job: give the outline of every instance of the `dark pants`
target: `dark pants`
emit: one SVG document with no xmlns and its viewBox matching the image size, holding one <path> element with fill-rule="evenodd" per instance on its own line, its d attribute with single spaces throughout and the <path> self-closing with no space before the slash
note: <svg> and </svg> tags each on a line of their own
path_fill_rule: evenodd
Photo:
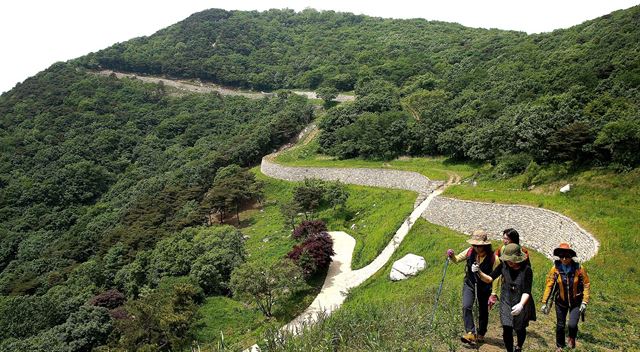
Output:
<svg viewBox="0 0 640 352">
<path fill-rule="evenodd" d="M 557 319 L 556 332 L 556 347 L 565 347 L 566 344 L 565 339 L 565 334 L 566 320 L 567 314 L 569 315 L 568 330 L 568 336 L 572 338 L 576 338 L 578 330 L 578 323 L 580 315 L 579 306 L 572 308 L 565 306 L 561 306 L 560 304 L 556 304 L 556 315 Z"/>
<path fill-rule="evenodd" d="M 514 345 L 513 340 L 513 328 L 510 326 L 503 326 L 503 339 L 505 346 L 507 352 L 513 352 Z M 517 338 L 517 346 L 521 348 L 523 345 L 526 338 L 526 328 L 521 330 L 516 330 Z"/>
<path fill-rule="evenodd" d="M 465 332 L 477 333 L 476 332 L 472 308 L 475 300 L 475 290 L 472 284 L 465 282 L 463 286 L 462 308 Z M 486 288 L 485 285 L 479 285 L 478 293 L 479 319 L 479 326 L 477 332 L 478 335 L 484 336 L 487 330 L 488 322 L 488 301 L 491 291 L 491 287 Z"/>
</svg>

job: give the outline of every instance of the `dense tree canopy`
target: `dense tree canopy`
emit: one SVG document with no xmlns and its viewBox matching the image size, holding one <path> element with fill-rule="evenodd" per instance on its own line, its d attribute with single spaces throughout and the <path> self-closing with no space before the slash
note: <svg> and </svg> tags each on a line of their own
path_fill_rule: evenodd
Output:
<svg viewBox="0 0 640 352">
<path fill-rule="evenodd" d="M 198 13 L 153 35 L 118 44 L 77 60 L 87 68 L 103 67 L 137 72 L 203 79 L 225 84 L 257 89 L 304 88 L 317 89 L 323 99 L 332 98 L 334 90 L 354 89 L 358 99 L 350 106 L 339 106 L 328 112 L 320 142 L 325 152 L 343 158 L 357 157 L 389 159 L 400 155 L 446 154 L 453 157 L 495 162 L 506 154 L 525 153 L 540 163 L 572 160 L 620 163 L 632 167 L 639 163 L 601 142 L 593 144 L 604 125 L 623 119 L 638 120 L 640 101 L 640 62 L 637 58 L 640 31 L 637 25 L 640 7 L 636 6 L 567 29 L 532 35 L 519 32 L 467 28 L 459 25 L 421 20 L 394 20 L 308 9 L 297 13 L 291 10 L 272 10 L 264 12 L 209 10 Z M 578 138 L 569 145 L 562 142 L 574 137 Z M 579 131 L 576 126 L 589 126 Z M 567 146 L 571 151 L 558 150 Z"/>
<path fill-rule="evenodd" d="M 223 178 L 238 187 L 229 201 L 235 211 L 249 198 L 260 198 L 260 190 L 252 175 L 241 169 L 259 161 L 261 157 L 299 132 L 311 120 L 312 110 L 305 98 L 285 93 L 259 100 L 209 95 L 169 94 L 162 86 L 89 74 L 69 64 L 58 63 L 0 96 L 0 294 L 2 339 L 15 339 L 8 346 L 20 346 L 18 340 L 24 340 L 31 349 L 48 334 L 57 334 L 61 326 L 86 303 L 100 294 L 116 288 L 131 300 L 145 290 L 153 289 L 166 277 L 189 276 L 206 294 L 228 294 L 231 270 L 244 261 L 243 235 L 236 229 L 224 227 L 209 229 L 197 227 L 207 222 L 208 206 L 204 200 L 207 191 Z M 70 345 L 95 343 L 78 341 L 61 341 Z M 138 307 L 131 301 L 129 307 Z"/>
</svg>

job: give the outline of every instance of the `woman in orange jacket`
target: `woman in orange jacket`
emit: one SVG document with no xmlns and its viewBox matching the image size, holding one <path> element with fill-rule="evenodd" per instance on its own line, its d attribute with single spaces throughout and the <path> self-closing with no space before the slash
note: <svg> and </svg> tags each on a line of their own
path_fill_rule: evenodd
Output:
<svg viewBox="0 0 640 352">
<path fill-rule="evenodd" d="M 557 320 L 556 329 L 556 343 L 557 351 L 561 351 L 566 346 L 565 339 L 565 328 L 567 316 L 569 316 L 568 329 L 568 344 L 570 348 L 575 348 L 579 317 L 586 309 L 590 296 L 590 281 L 586 271 L 578 262 L 574 261 L 576 253 L 568 243 L 561 243 L 552 253 L 560 259 L 556 260 L 547 275 L 545 289 L 542 299 L 543 305 L 541 309 L 544 314 L 548 314 L 550 309 L 548 302 L 550 298 L 554 299 L 556 306 L 556 316 Z"/>
</svg>

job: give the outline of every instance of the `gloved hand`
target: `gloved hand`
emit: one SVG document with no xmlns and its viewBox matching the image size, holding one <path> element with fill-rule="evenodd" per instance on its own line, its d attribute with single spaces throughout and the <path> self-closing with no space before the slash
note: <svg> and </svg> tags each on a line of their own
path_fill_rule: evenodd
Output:
<svg viewBox="0 0 640 352">
<path fill-rule="evenodd" d="M 546 315 L 549 313 L 550 307 L 546 305 L 548 304 L 543 304 L 541 308 L 542 313 Z"/>
<path fill-rule="evenodd" d="M 447 257 L 453 257 L 455 254 L 453 250 L 452 249 L 448 249 L 446 253 Z"/>
<path fill-rule="evenodd" d="M 480 267 L 479 264 L 475 263 L 474 262 L 471 266 L 471 270 L 474 274 L 475 273 L 479 271 L 480 271 Z"/>
<path fill-rule="evenodd" d="M 512 307 L 511 314 L 512 316 L 516 316 L 520 314 L 522 311 L 524 306 L 522 303 L 518 303 Z"/>
<path fill-rule="evenodd" d="M 489 296 L 488 303 L 488 307 L 490 311 L 492 308 L 496 303 L 498 299 L 497 295 L 493 294 Z"/>
<path fill-rule="evenodd" d="M 582 302 L 580 307 L 579 309 L 580 313 L 582 313 L 586 310 L 587 306 L 587 303 L 583 302 Z"/>
</svg>

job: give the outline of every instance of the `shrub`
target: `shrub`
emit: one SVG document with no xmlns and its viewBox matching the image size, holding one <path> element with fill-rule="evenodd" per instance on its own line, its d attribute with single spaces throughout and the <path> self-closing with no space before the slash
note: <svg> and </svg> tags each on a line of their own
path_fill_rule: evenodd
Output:
<svg viewBox="0 0 640 352">
<path fill-rule="evenodd" d="M 327 232 L 322 232 L 322 233 L 309 237 L 301 244 L 293 247 L 293 249 L 286 255 L 295 262 L 302 270 L 305 276 L 306 277 L 310 277 L 322 270 L 326 269 L 332 261 L 331 256 L 335 254 L 333 250 L 333 241 Z"/>
<path fill-rule="evenodd" d="M 294 229 L 292 237 L 297 240 L 306 239 L 313 235 L 316 235 L 327 231 L 327 228 L 325 222 L 321 220 L 311 220 L 307 221 L 304 221 Z"/>
<path fill-rule="evenodd" d="M 505 178 L 513 176 L 524 172 L 529 165 L 533 159 L 529 154 L 523 153 L 517 154 L 509 154 L 504 156 L 500 158 L 496 166 L 494 171 L 494 175 L 499 178 Z"/>
<path fill-rule="evenodd" d="M 608 151 L 611 155 L 612 164 L 617 164 L 631 168 L 640 165 L 640 153 L 637 152 L 640 147 L 640 122 L 631 120 L 618 120 L 609 123 L 600 131 L 595 142 L 596 146 L 601 147 Z"/>
<path fill-rule="evenodd" d="M 116 289 L 110 289 L 99 294 L 93 297 L 89 302 L 90 305 L 112 309 L 123 305 L 126 299 L 124 295 Z"/>
</svg>

